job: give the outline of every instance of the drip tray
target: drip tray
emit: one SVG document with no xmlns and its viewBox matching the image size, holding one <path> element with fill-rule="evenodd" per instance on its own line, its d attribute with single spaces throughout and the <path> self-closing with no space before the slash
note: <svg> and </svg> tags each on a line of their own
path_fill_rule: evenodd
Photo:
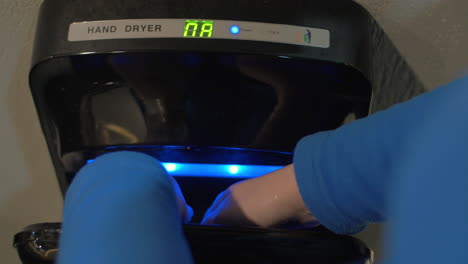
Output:
<svg viewBox="0 0 468 264">
<path fill-rule="evenodd" d="M 195 263 L 244 263 L 253 263 L 257 264 L 268 263 L 289 263 L 338 264 L 367 264 L 373 262 L 372 252 L 362 241 L 349 236 L 335 235 L 321 226 L 310 229 L 297 229 L 291 230 L 214 226 L 192 225 L 185 225 L 184 230 L 192 251 Z M 17 249 L 23 264 L 40 264 L 53 263 L 58 252 L 58 242 L 61 230 L 61 223 L 46 223 L 28 226 L 14 237 L 14 245 Z"/>
</svg>

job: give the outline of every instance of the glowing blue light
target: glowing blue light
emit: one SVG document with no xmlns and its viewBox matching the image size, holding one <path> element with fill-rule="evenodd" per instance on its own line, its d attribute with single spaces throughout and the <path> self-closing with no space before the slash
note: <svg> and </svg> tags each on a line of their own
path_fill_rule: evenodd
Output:
<svg viewBox="0 0 468 264">
<path fill-rule="evenodd" d="M 240 29 L 239 27 L 234 25 L 235 26 L 231 26 L 230 28 L 230 32 L 235 35 L 239 34 L 240 33 Z"/>
<path fill-rule="evenodd" d="M 168 171 L 169 174 L 173 176 L 194 177 L 204 177 L 227 178 L 252 178 L 260 176 L 274 171 L 283 168 L 283 166 L 250 165 L 217 164 L 207 164 L 185 163 L 170 163 L 176 165 L 176 169 L 172 171 Z M 167 163 L 162 163 L 166 167 Z"/>
<path fill-rule="evenodd" d="M 177 164 L 171 163 L 167 163 L 163 164 L 163 165 L 168 172 L 172 172 L 177 170 Z"/>
<path fill-rule="evenodd" d="M 261 176 L 280 169 L 285 166 L 250 165 L 219 164 L 209 164 L 187 163 L 162 163 L 162 164 L 170 175 L 174 176 L 189 177 L 202 177 L 225 178 L 253 178 Z M 88 160 L 87 165 L 95 161 L 93 160 Z"/>
<path fill-rule="evenodd" d="M 239 171 L 239 166 L 233 165 L 234 166 L 229 166 L 229 167 L 228 169 L 229 173 L 233 174 L 237 174 Z"/>
</svg>

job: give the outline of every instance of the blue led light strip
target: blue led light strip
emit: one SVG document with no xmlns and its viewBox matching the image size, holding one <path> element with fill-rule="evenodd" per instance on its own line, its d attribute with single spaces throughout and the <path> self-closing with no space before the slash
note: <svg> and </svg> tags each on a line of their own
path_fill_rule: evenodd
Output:
<svg viewBox="0 0 468 264">
<path fill-rule="evenodd" d="M 199 177 L 208 177 L 231 178 L 252 178 L 260 176 L 282 168 L 282 166 L 271 166 L 249 165 L 241 165 L 219 164 L 206 164 L 172 163 L 163 163 L 163 165 L 166 169 L 170 175 L 176 176 Z"/>
<path fill-rule="evenodd" d="M 260 176 L 274 171 L 282 168 L 285 166 L 248 165 L 222 164 L 207 164 L 185 163 L 162 163 L 170 175 L 174 176 L 195 177 L 204 177 L 227 178 L 252 178 Z M 88 160 L 87 163 L 91 163 L 95 160 Z"/>
</svg>

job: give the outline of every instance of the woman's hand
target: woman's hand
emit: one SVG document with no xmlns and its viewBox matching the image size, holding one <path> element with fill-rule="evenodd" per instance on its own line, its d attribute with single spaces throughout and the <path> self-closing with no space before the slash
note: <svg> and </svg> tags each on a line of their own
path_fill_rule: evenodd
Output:
<svg viewBox="0 0 468 264">
<path fill-rule="evenodd" d="M 295 178 L 293 164 L 284 168 L 254 179 L 247 180 L 230 186 L 227 190 L 220 194 L 205 214 L 202 224 L 217 224 L 268 227 L 273 227 L 283 223 L 293 221 L 302 224 L 318 224 L 317 220 L 307 209 L 303 201 L 298 189 Z"/>
</svg>

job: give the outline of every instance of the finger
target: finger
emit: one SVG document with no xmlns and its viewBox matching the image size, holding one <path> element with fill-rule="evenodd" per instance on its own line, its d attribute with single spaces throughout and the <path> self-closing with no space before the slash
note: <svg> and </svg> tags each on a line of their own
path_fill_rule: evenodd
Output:
<svg viewBox="0 0 468 264">
<path fill-rule="evenodd" d="M 207 210 L 204 215 L 203 220 L 202 218 L 201 224 L 212 224 L 213 222 L 213 220 L 218 213 L 220 205 L 224 204 L 224 202 L 227 196 L 226 197 L 226 192 L 223 192 L 219 194 L 213 203 Z"/>
<path fill-rule="evenodd" d="M 212 213 L 207 213 L 209 214 L 205 214 L 200 224 L 205 225 L 209 225 L 213 224 L 213 218 Z"/>
<path fill-rule="evenodd" d="M 175 179 L 171 176 L 168 177 L 170 178 L 176 197 L 177 205 L 182 218 L 183 222 L 186 223 L 190 222 L 194 214 L 194 212 L 192 208 L 187 204 L 184 196 L 180 187 Z"/>
<path fill-rule="evenodd" d="M 215 199 L 215 200 L 207 210 L 204 215 L 204 218 L 202 219 L 205 219 L 205 217 L 213 212 L 224 199 L 225 199 L 227 190 L 226 190 L 218 194 L 218 195 Z"/>
<path fill-rule="evenodd" d="M 194 211 L 192 207 L 188 205 L 186 205 L 186 213 L 184 221 L 184 223 L 188 223 L 192 220 L 194 213 Z"/>
<path fill-rule="evenodd" d="M 218 205 L 205 215 L 203 222 L 205 224 L 218 224 L 230 226 L 258 226 L 258 224 L 254 222 L 247 218 L 247 217 L 237 202 L 229 192 L 229 195 L 226 195 L 222 201 Z"/>
<path fill-rule="evenodd" d="M 224 196 L 218 203 L 216 207 L 213 207 L 208 210 L 205 215 L 202 221 L 202 224 L 215 224 L 220 222 L 223 223 L 223 220 L 219 221 L 219 218 L 223 218 L 222 217 L 228 210 L 229 212 L 229 204 L 228 200 Z"/>
</svg>

